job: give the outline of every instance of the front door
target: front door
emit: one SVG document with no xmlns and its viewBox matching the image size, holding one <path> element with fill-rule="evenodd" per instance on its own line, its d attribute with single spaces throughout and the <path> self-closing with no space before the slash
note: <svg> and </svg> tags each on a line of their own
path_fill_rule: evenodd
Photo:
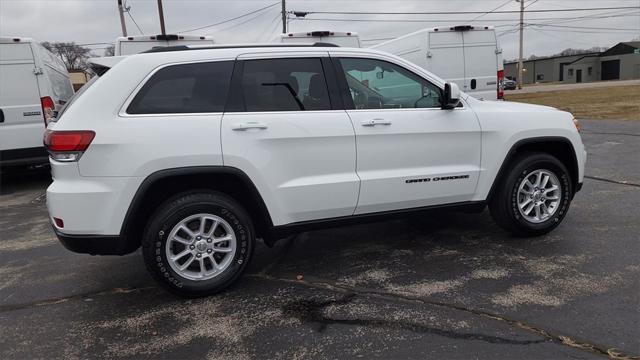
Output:
<svg viewBox="0 0 640 360">
<path fill-rule="evenodd" d="M 474 194 L 480 170 L 481 135 L 479 123 L 473 111 L 465 106 L 450 110 L 442 110 L 440 104 L 441 88 L 411 71 L 385 60 L 353 57 L 334 59 L 339 64 L 337 73 L 344 75 L 340 79 L 348 113 L 356 132 L 357 152 L 357 173 L 361 180 L 360 196 L 355 214 L 420 207 L 439 204 L 469 201 Z"/>
<path fill-rule="evenodd" d="M 582 81 L 582 71 L 583 70 L 580 69 L 576 70 L 576 81 L 577 83 L 581 83 Z"/>
<path fill-rule="evenodd" d="M 232 98 L 240 103 L 240 107 L 224 113 L 222 124 L 222 148 L 224 165 L 237 168 L 245 172 L 254 182 L 263 197 L 275 226 L 303 221 L 352 215 L 356 206 L 359 184 L 355 171 L 356 157 L 355 133 L 349 118 L 335 97 L 337 90 L 327 52 L 316 54 L 304 53 L 298 55 L 290 53 L 268 54 L 277 58 L 265 58 L 264 54 L 239 56 L 234 74 Z"/>
</svg>

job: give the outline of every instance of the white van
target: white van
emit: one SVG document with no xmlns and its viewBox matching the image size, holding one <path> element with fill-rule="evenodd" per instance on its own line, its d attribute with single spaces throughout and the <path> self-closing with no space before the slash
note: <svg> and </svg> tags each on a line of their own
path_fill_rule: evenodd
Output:
<svg viewBox="0 0 640 360">
<path fill-rule="evenodd" d="M 494 28 L 490 26 L 465 26 L 458 26 L 423 29 L 374 46 L 372 48 L 388 52 L 401 57 L 418 65 L 448 81 L 455 82 L 462 90 L 479 99 L 494 100 L 503 98 L 502 82 L 504 78 L 502 51 L 498 43 Z"/>
<path fill-rule="evenodd" d="M 74 91 L 65 64 L 53 54 L 32 39 L 16 37 L 0 37 L 0 166 L 34 164 L 48 162 L 48 157 L 43 145 L 43 135 L 47 122 L 55 116 L 57 111 L 73 96 Z"/>
<path fill-rule="evenodd" d="M 213 45 L 214 41 L 211 36 L 193 35 L 182 35 L 169 34 L 165 35 L 145 35 L 122 37 L 117 37 L 115 44 L 115 56 L 137 54 L 151 49 L 156 47 L 160 47 L 184 45 Z"/>
<path fill-rule="evenodd" d="M 300 32 L 281 34 L 276 38 L 274 42 L 281 43 L 328 43 L 343 47 L 353 47 L 357 48 L 361 47 L 359 36 L 356 32 L 344 32 L 322 31 L 312 31 L 310 32 Z"/>
</svg>

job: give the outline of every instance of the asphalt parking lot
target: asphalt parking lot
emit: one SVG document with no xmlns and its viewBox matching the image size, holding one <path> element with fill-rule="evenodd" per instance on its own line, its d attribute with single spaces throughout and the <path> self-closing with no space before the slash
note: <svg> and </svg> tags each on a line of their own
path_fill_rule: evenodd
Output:
<svg viewBox="0 0 640 360">
<path fill-rule="evenodd" d="M 305 233 L 269 248 L 259 243 L 250 271 L 230 290 L 215 297 L 193 300 L 179 299 L 158 288 L 146 272 L 139 252 L 123 257 L 95 257 L 70 253 L 58 243 L 49 227 L 43 195 L 49 180 L 45 172 L 3 178 L 0 201 L 0 359 L 37 358 L 279 358 L 471 358 L 574 359 L 611 357 L 630 358 L 640 353 L 640 122 L 583 121 L 583 139 L 589 152 L 586 180 L 563 224 L 548 236 L 531 239 L 514 239 L 494 225 L 489 214 L 437 214 L 420 220 L 399 220 Z"/>
</svg>

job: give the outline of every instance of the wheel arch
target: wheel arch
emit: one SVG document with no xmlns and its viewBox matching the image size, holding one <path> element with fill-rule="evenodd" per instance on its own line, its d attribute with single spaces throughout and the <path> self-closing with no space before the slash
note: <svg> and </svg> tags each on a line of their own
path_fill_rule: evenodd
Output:
<svg viewBox="0 0 640 360">
<path fill-rule="evenodd" d="M 487 201 L 491 200 L 496 191 L 496 189 L 508 170 L 510 164 L 518 154 L 529 151 L 534 151 L 547 153 L 556 157 L 566 166 L 571 178 L 572 190 L 572 197 L 578 189 L 579 169 L 575 149 L 571 141 L 567 137 L 553 136 L 545 136 L 541 137 L 526 138 L 518 141 L 510 148 L 505 157 L 494 180 L 487 196 Z"/>
<path fill-rule="evenodd" d="M 251 179 L 242 171 L 234 167 L 220 166 L 195 166 L 160 170 L 149 175 L 141 184 L 133 198 L 126 213 L 120 232 L 121 237 L 125 238 L 132 252 L 140 246 L 143 233 L 149 218 L 159 205 L 174 195 L 192 190 L 203 189 L 219 191 L 228 195 L 241 204 L 250 215 L 258 236 L 266 236 L 273 225 L 270 214 L 262 197 Z"/>
</svg>

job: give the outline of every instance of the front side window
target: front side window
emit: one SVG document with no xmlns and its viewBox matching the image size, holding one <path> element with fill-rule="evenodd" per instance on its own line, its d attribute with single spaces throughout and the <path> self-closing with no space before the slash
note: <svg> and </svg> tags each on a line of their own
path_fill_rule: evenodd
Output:
<svg viewBox="0 0 640 360">
<path fill-rule="evenodd" d="M 416 108 L 441 108 L 441 89 L 400 66 L 384 61 L 371 59 L 357 58 L 342 58 L 340 60 L 353 102 L 353 108 L 358 109 Z"/>
<path fill-rule="evenodd" d="M 233 61 L 223 61 L 221 62 L 199 63 L 168 66 L 159 70 L 144 84 L 127 109 L 127 113 L 132 114 L 198 113 L 217 112 L 223 112 L 230 84 L 230 80 L 233 67 Z"/>
<path fill-rule="evenodd" d="M 246 111 L 294 111 L 317 110 L 330 110 L 331 106 L 322 64 L 320 58 L 300 58 L 296 59 L 278 59 L 248 60 L 244 62 L 244 69 L 242 77 L 242 89 Z"/>
</svg>

